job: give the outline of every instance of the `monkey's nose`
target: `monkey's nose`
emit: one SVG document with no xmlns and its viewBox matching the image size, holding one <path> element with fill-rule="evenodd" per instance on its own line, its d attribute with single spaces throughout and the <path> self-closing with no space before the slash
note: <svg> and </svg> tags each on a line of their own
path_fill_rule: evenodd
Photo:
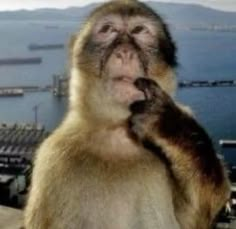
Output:
<svg viewBox="0 0 236 229">
<path fill-rule="evenodd" d="M 124 45 L 126 46 L 123 46 L 119 48 L 115 51 L 115 54 L 116 58 L 121 60 L 123 64 L 124 63 L 127 63 L 131 61 L 134 57 L 135 56 L 135 52 L 131 47 Z"/>
</svg>

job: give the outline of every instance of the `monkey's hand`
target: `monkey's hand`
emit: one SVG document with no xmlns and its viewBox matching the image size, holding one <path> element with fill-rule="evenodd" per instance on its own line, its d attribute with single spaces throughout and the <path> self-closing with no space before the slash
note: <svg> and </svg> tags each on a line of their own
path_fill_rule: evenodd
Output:
<svg viewBox="0 0 236 229">
<path fill-rule="evenodd" d="M 129 122 L 131 133 L 141 141 L 152 136 L 149 135 L 153 132 L 156 132 L 156 134 L 161 134 L 165 132 L 165 129 L 171 128 L 174 130 L 178 129 L 178 120 L 181 115 L 181 110 L 177 106 L 169 95 L 160 88 L 158 84 L 154 80 L 144 78 L 140 78 L 135 81 L 135 86 L 144 93 L 146 99 L 141 101 L 137 101 L 130 105 L 130 109 L 132 113 Z"/>
<path fill-rule="evenodd" d="M 187 214 L 186 212 L 190 212 L 194 209 L 193 214 L 199 215 L 199 224 L 194 228 L 202 228 L 200 221 L 209 226 L 204 228 L 210 228 L 211 221 L 224 205 L 229 196 L 230 191 L 227 176 L 222 165 L 215 152 L 211 140 L 205 131 L 192 116 L 179 107 L 155 82 L 149 79 L 140 78 L 135 81 L 135 86 L 145 94 L 146 100 L 134 102 L 130 107 L 132 114 L 129 120 L 130 131 L 142 145 L 163 160 L 171 173 L 175 184 L 178 184 L 175 190 L 181 189 L 180 193 L 176 192 L 180 199 L 184 197 L 189 200 L 185 208 L 182 208 L 182 204 L 176 203 L 177 212 L 186 210 L 183 215 Z M 186 226 L 188 222 L 183 222 L 184 228 L 189 228 L 193 226 Z M 196 203 L 195 207 L 188 203 Z M 201 221 L 204 217 L 206 221 Z M 183 194 L 183 189 L 186 192 Z M 197 203 L 195 200 L 199 200 Z"/>
<path fill-rule="evenodd" d="M 170 96 L 165 93 L 153 80 L 142 78 L 140 78 L 135 81 L 135 86 L 145 94 L 146 100 L 134 102 L 130 107 L 132 114 L 129 121 L 130 129 L 131 133 L 143 144 L 145 148 L 150 148 L 155 154 L 158 149 L 164 152 L 166 158 L 173 164 L 175 164 L 174 160 L 180 157 L 182 162 L 185 158 L 188 163 L 185 165 L 193 165 L 189 169 L 195 167 L 203 176 L 207 176 L 213 179 L 222 181 L 223 177 L 222 170 L 219 160 L 216 155 L 212 142 L 208 135 L 205 131 L 191 115 L 184 111 L 177 105 L 173 101 Z M 208 166 L 210 162 L 212 166 Z"/>
</svg>

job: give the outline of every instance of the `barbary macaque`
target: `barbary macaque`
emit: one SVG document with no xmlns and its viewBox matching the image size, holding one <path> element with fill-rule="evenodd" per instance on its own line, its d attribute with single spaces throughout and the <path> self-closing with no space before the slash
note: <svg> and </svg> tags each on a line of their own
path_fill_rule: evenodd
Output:
<svg viewBox="0 0 236 229">
<path fill-rule="evenodd" d="M 176 55 L 176 47 L 167 27 L 159 15 L 143 3 L 133 0 L 121 0 L 105 3 L 93 11 L 79 33 L 73 36 L 70 47 L 70 84 L 68 112 L 62 123 L 38 150 L 33 173 L 31 190 L 25 212 L 25 229 L 208 229 L 212 228 L 215 218 L 229 197 L 230 192 L 228 178 L 222 163 L 217 157 L 210 138 L 188 110 L 174 100 L 174 93 L 176 85 L 175 68 L 177 64 Z"/>
</svg>

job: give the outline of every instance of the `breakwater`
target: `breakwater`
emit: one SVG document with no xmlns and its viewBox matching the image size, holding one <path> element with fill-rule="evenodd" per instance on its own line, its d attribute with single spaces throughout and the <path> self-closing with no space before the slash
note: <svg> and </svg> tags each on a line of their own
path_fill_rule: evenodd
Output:
<svg viewBox="0 0 236 229">
<path fill-rule="evenodd" d="M 41 92 L 48 92 L 53 91 L 52 87 L 51 85 L 41 86 L 26 86 L 22 85 L 24 86 L 16 86 L 0 87 L 0 97 L 6 97 L 23 96 L 24 94 L 24 93 Z"/>
<path fill-rule="evenodd" d="M 180 81 L 178 84 L 178 85 L 180 88 L 191 87 L 236 87 L 236 80 L 207 80 L 203 81 Z"/>
</svg>

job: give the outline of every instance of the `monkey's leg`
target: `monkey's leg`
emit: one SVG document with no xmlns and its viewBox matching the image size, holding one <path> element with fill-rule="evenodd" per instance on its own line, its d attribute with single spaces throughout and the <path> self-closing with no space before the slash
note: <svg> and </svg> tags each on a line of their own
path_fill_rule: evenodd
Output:
<svg viewBox="0 0 236 229">
<path fill-rule="evenodd" d="M 212 142 L 202 127 L 188 114 L 175 104 L 173 100 L 153 81 L 148 79 L 140 78 L 135 82 L 136 87 L 144 92 L 147 100 L 134 102 L 131 106 L 132 115 L 129 121 L 131 133 L 142 143 L 144 147 L 157 154 L 166 164 L 173 182 L 173 199 L 178 218 L 187 222 L 180 222 L 184 228 L 193 229 L 201 229 L 210 228 L 213 221 L 219 211 L 223 206 L 229 196 L 229 183 L 223 167 L 214 150 Z"/>
</svg>

